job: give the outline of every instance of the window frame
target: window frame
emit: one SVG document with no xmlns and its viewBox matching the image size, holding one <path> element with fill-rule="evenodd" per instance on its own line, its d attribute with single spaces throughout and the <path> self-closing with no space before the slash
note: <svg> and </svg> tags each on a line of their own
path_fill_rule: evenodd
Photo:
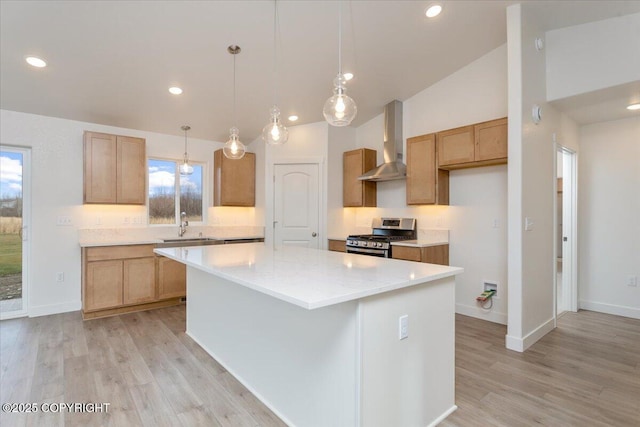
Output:
<svg viewBox="0 0 640 427">
<path fill-rule="evenodd" d="M 147 213 L 146 217 L 148 226 L 153 227 L 174 227 L 180 225 L 180 176 L 179 169 L 180 163 L 184 160 L 180 159 L 169 158 L 157 156 L 148 156 L 146 164 L 147 183 L 146 200 L 146 205 Z M 149 201 L 150 203 L 149 184 L 149 171 L 150 161 L 160 161 L 171 162 L 175 164 L 175 175 L 179 179 L 174 179 L 174 189 L 175 193 L 174 202 L 174 215 L 175 223 L 169 224 L 157 224 L 151 223 Z M 190 159 L 189 161 L 192 166 L 200 166 L 202 169 L 202 221 L 189 221 L 189 225 L 202 226 L 207 224 L 207 216 L 209 203 L 208 178 L 208 163 Z"/>
</svg>

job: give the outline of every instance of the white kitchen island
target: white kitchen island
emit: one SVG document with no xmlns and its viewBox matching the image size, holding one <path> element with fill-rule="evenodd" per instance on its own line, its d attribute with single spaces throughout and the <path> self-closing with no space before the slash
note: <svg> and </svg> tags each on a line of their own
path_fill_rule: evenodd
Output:
<svg viewBox="0 0 640 427">
<path fill-rule="evenodd" d="M 434 426 L 457 408 L 454 401 L 455 365 L 454 332 L 454 276 L 462 272 L 460 268 L 295 247 L 270 248 L 261 243 L 156 249 L 156 253 L 187 264 L 187 333 L 285 422 L 298 427 L 317 426 Z M 408 338 L 399 340 L 399 318 L 406 315 L 408 319 Z"/>
</svg>

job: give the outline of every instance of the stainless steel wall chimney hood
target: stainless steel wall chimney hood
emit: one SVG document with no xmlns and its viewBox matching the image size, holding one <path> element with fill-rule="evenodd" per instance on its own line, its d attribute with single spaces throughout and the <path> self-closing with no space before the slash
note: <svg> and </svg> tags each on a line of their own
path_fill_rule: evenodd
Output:
<svg viewBox="0 0 640 427">
<path fill-rule="evenodd" d="M 403 148 L 402 125 L 403 114 L 402 109 L 402 102 L 395 100 L 385 106 L 384 115 L 384 143 L 383 147 L 384 157 L 384 163 L 358 177 L 359 180 L 368 181 L 386 181 L 402 179 L 406 179 L 406 166 L 403 162 Z"/>
</svg>

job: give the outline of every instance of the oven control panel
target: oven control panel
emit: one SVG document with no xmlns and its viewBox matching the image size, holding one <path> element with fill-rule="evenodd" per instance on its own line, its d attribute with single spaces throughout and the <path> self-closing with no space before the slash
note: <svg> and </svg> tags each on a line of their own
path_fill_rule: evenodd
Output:
<svg viewBox="0 0 640 427">
<path fill-rule="evenodd" d="M 389 243 L 387 242 L 375 241 L 348 239 L 346 243 L 347 246 L 356 247 L 370 248 L 389 249 Z"/>
</svg>

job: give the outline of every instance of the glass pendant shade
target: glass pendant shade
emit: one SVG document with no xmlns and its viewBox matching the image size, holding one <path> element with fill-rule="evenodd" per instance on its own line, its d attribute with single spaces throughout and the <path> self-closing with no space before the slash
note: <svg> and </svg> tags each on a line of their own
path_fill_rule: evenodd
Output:
<svg viewBox="0 0 640 427">
<path fill-rule="evenodd" d="M 288 131 L 286 127 L 280 122 L 280 111 L 278 107 L 274 105 L 270 111 L 271 116 L 270 121 L 263 129 L 262 133 L 262 137 L 265 142 L 270 145 L 281 145 L 287 142 L 288 138 Z"/>
<path fill-rule="evenodd" d="M 186 175 L 190 175 L 192 174 L 194 169 L 193 168 L 188 162 L 188 157 L 187 159 L 186 154 L 185 152 L 185 157 L 183 162 L 179 167 L 179 173 L 184 176 Z"/>
<path fill-rule="evenodd" d="M 223 153 L 227 158 L 232 159 L 241 159 L 245 154 L 246 149 L 244 144 L 239 140 L 239 132 L 238 128 L 234 127 L 230 129 L 230 138 L 225 144 L 223 148 Z"/>
<path fill-rule="evenodd" d="M 188 159 L 187 146 L 187 131 L 191 129 L 189 125 L 185 125 L 180 128 L 185 132 L 185 149 L 183 157 L 183 163 L 179 167 L 179 173 L 184 176 L 193 174 L 193 167 L 189 163 Z"/>
<path fill-rule="evenodd" d="M 342 74 L 339 74 L 334 80 L 334 95 L 326 101 L 323 110 L 323 114 L 327 122 L 333 126 L 348 126 L 353 120 L 357 113 L 357 107 L 354 100 L 346 94 L 346 80 Z"/>
</svg>

